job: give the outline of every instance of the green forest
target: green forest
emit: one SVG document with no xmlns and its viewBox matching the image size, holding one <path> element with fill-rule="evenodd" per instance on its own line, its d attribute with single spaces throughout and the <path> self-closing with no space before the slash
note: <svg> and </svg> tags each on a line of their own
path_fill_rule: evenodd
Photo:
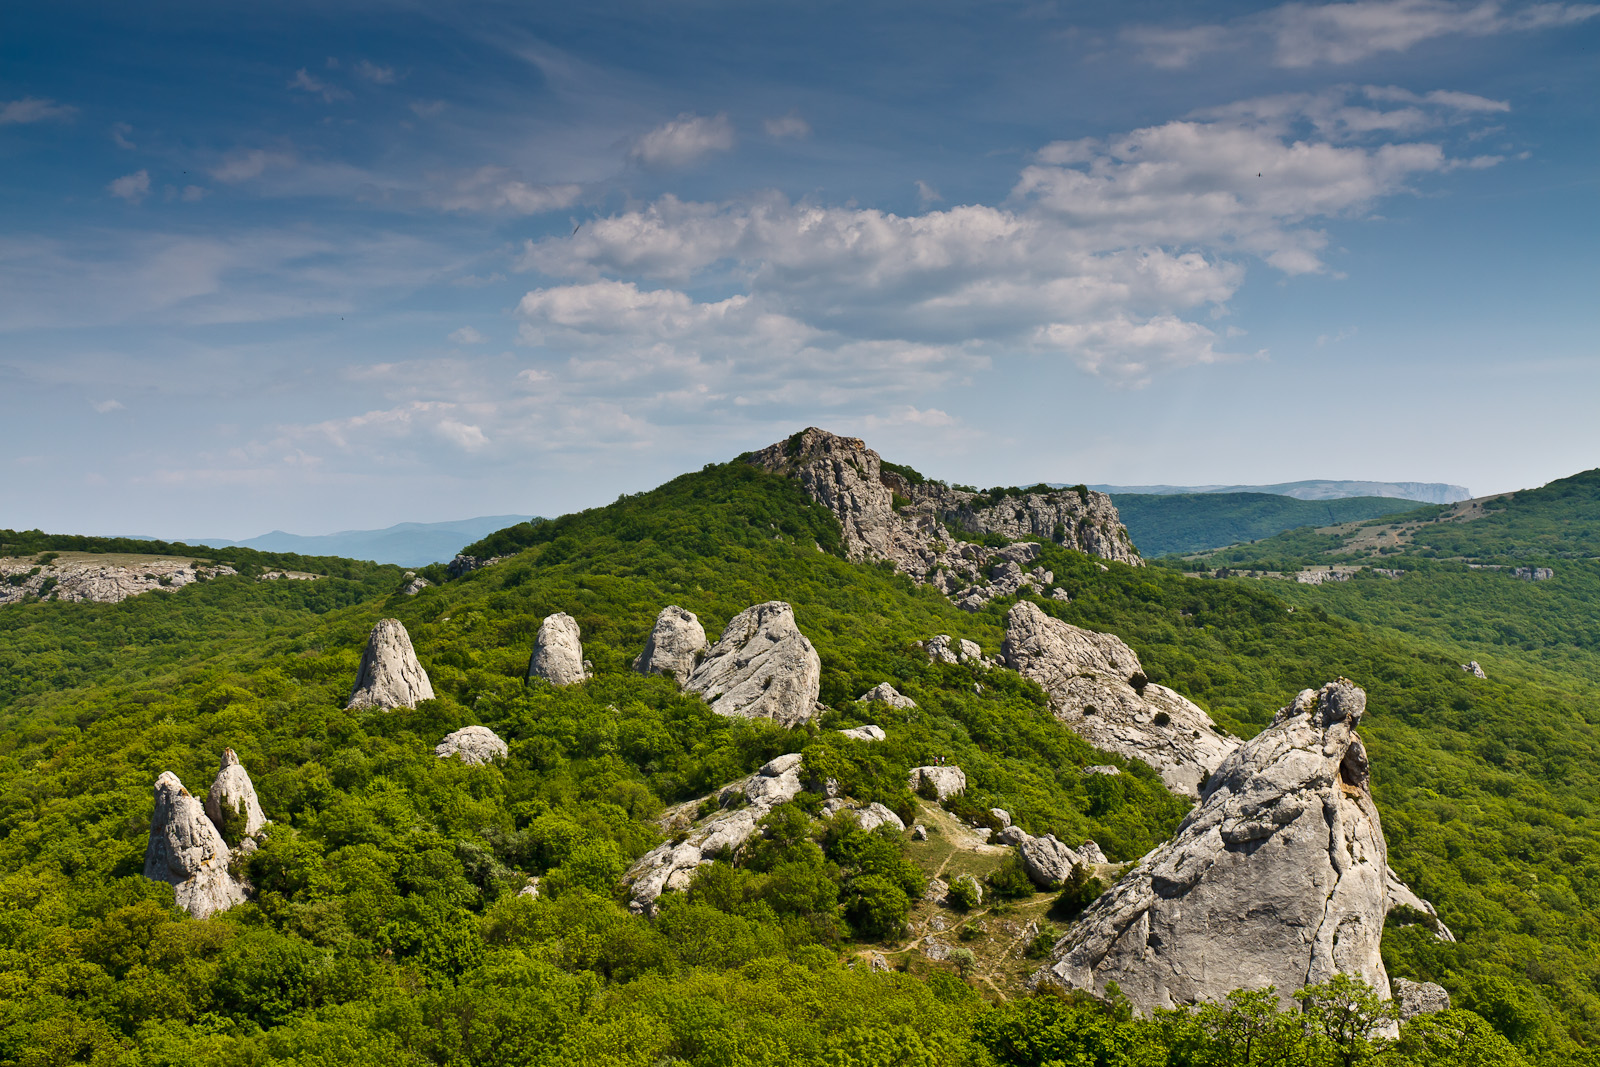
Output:
<svg viewBox="0 0 1600 1067">
<path fill-rule="evenodd" d="M 1347 676 L 1370 694 L 1363 731 L 1394 870 L 1437 908 L 1459 940 L 1441 943 L 1420 925 L 1390 925 L 1383 944 L 1390 975 L 1442 983 L 1456 1009 L 1407 1023 L 1393 1040 L 1372 1036 L 1387 1007 L 1346 979 L 1298 992 L 1294 1012 L 1261 993 L 1142 1019 L 1117 998 L 1037 994 L 980 980 L 980 954 L 876 971 L 862 953 L 894 954 L 929 875 L 906 835 L 815 818 L 822 797 L 808 793 L 771 813 L 755 846 L 706 867 L 651 920 L 630 913 L 617 884 L 630 863 L 663 839 L 653 819 L 792 751 L 855 795 L 912 814 L 906 769 L 943 758 L 964 768 L 969 787 L 952 816 L 1003 808 L 1031 833 L 1098 842 L 1112 861 L 1131 862 L 1168 837 L 1188 809 L 1146 766 L 1096 751 L 1051 717 L 1038 686 L 987 664 L 932 664 L 914 643 L 941 632 L 999 651 L 1009 597 L 970 614 L 883 566 L 844 560 L 836 520 L 792 482 L 739 462 L 712 466 L 611 505 L 491 536 L 481 547 L 512 558 L 406 596 L 399 568 L 315 560 L 294 564 L 329 577 L 309 582 L 257 582 L 245 573 L 112 604 L 31 602 L 0 611 L 0 1064 L 793 1064 L 864 1065 L 1600 1064 L 1600 710 L 1589 613 L 1560 622 L 1547 609 L 1578 604 L 1578 563 L 1564 556 L 1556 580 L 1533 583 L 1420 555 L 1407 575 L 1315 587 L 1101 563 L 1047 542 L 1040 549 L 1055 582 L 1036 602 L 1053 617 L 1122 637 L 1139 653 L 1149 678 L 1185 693 L 1231 733 L 1251 737 L 1300 689 Z M 697 613 L 713 636 L 737 611 L 768 598 L 787 601 L 822 659 L 822 719 L 798 730 L 719 716 L 666 680 L 630 670 L 660 608 L 675 603 Z M 254 899 L 200 922 L 175 909 L 172 887 L 141 877 L 155 777 L 169 769 L 202 794 L 228 746 L 249 769 L 272 827 L 243 868 Z M 438 694 L 413 710 L 344 710 L 368 631 L 386 616 L 403 621 Z M 566 689 L 525 683 L 527 660 L 540 621 L 558 610 L 577 618 L 596 678 Z M 1033 892 L 1000 867 L 963 929 L 1040 910 L 1065 923 L 1084 901 Z M 1495 558 L 1512 557 L 1524 530 L 1578 553 L 1555 512 L 1517 526 L 1514 511 L 1559 505 L 1535 496 L 1490 517 Z M 479 722 L 510 742 L 505 762 L 476 768 L 432 755 L 443 734 Z M 2 533 L 6 554 L 91 550 L 88 540 Z M 890 718 L 854 699 L 885 680 L 919 704 Z M 1459 663 L 1494 632 L 1503 639 L 1476 680 Z M 836 729 L 875 721 L 889 734 L 877 746 L 842 739 Z M 1560 507 L 1595 507 L 1595 481 Z M 1082 772 L 1096 763 L 1120 766 L 1117 779 Z M 542 879 L 537 899 L 517 893 L 531 875 Z"/>
</svg>

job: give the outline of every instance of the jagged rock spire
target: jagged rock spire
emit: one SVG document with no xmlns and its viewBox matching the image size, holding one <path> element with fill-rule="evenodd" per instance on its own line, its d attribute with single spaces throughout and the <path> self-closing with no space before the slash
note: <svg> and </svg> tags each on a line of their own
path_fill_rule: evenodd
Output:
<svg viewBox="0 0 1600 1067">
<path fill-rule="evenodd" d="M 718 642 L 684 684 L 685 691 L 699 692 L 717 714 L 770 719 L 790 728 L 810 720 L 817 714 L 816 703 L 820 690 L 821 667 L 819 655 L 797 626 L 790 604 L 771 600 L 746 609 L 731 619 Z"/>
<path fill-rule="evenodd" d="M 426 672 L 418 660 L 404 625 L 397 619 L 382 619 L 374 626 L 365 649 L 356 682 L 346 708 L 377 707 L 387 709 L 398 707 L 415 707 L 418 702 L 434 698 L 434 692 Z"/>
<path fill-rule="evenodd" d="M 217 776 L 210 788 L 205 804 L 206 815 L 228 843 L 234 845 L 247 838 L 253 838 L 268 822 L 263 813 L 250 777 L 232 748 L 226 748 L 221 759 Z"/>
<path fill-rule="evenodd" d="M 155 803 L 144 867 L 144 877 L 174 885 L 177 904 L 199 920 L 244 901 L 243 887 L 229 874 L 230 849 L 207 815 L 200 801 L 190 794 L 173 772 L 163 772 L 154 786 Z"/>
<path fill-rule="evenodd" d="M 545 618 L 539 629 L 529 663 L 527 675 L 529 679 L 541 678 L 558 687 L 587 681 L 593 673 L 584 658 L 579 625 L 570 615 L 558 612 Z"/>
</svg>

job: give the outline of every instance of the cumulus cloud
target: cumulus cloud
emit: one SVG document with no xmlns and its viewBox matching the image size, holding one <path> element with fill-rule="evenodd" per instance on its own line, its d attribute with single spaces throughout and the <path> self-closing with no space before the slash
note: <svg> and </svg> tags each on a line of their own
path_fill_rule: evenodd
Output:
<svg viewBox="0 0 1600 1067">
<path fill-rule="evenodd" d="M 708 117 L 683 112 L 677 118 L 650 131 L 637 139 L 630 150 L 629 158 L 645 167 L 678 167 L 687 165 L 713 152 L 730 150 L 734 143 L 734 130 L 726 114 Z"/>
<path fill-rule="evenodd" d="M 471 326 L 464 326 L 451 332 L 447 339 L 453 343 L 462 345 L 487 343 L 488 338 Z"/>
<path fill-rule="evenodd" d="M 519 214 L 537 214 L 571 206 L 581 194 L 581 187 L 575 184 L 544 185 L 527 183 L 517 178 L 507 167 L 485 166 L 467 174 L 450 177 L 439 175 L 432 176 L 433 186 L 428 195 L 430 202 L 444 210 L 480 212 L 507 211 Z"/>
<path fill-rule="evenodd" d="M 104 400 L 91 402 L 92 409 L 98 413 L 104 414 L 123 409 L 124 405 L 120 401 L 113 399 Z"/>
<path fill-rule="evenodd" d="M 1265 49 L 1278 67 L 1293 68 L 1348 64 L 1386 53 L 1402 53 L 1425 41 L 1448 36 L 1483 36 L 1569 26 L 1600 15 L 1600 4 L 1535 3 L 1512 7 L 1494 0 L 1355 0 L 1324 4 L 1293 2 L 1222 25 L 1179 27 L 1131 27 L 1123 36 L 1153 65 L 1169 69 L 1187 66 L 1202 55 L 1236 49 Z"/>
<path fill-rule="evenodd" d="M 142 169 L 136 172 L 117 178 L 108 184 L 107 189 L 112 195 L 123 199 L 132 204 L 138 204 L 150 192 L 150 179 L 148 171 Z"/>
<path fill-rule="evenodd" d="M 391 67 L 384 67 L 363 59 L 355 66 L 356 73 L 363 78 L 375 84 L 384 85 L 393 84 L 397 79 L 396 71 Z"/>
<path fill-rule="evenodd" d="M 720 203 L 694 203 L 668 196 L 638 208 L 586 222 L 576 234 L 527 243 L 519 266 L 570 282 L 533 289 L 518 306 L 524 343 L 632 352 L 639 368 L 689 364 L 714 356 L 738 363 L 740 351 L 783 352 L 800 361 L 869 344 L 937 366 L 1009 352 L 1055 353 L 1111 380 L 1139 383 L 1166 369 L 1249 356 L 1199 320 L 1224 317 L 1253 257 L 1286 274 L 1325 272 L 1326 221 L 1359 217 L 1423 177 L 1478 162 L 1453 158 L 1435 141 L 1395 139 L 1503 109 L 1501 103 L 1464 94 L 1410 94 L 1388 89 L 1342 89 L 1334 92 L 1264 98 L 1109 138 L 1048 144 L 1023 168 L 1008 199 L 1000 205 L 963 205 L 906 216 L 870 209 L 793 202 L 776 194 Z M 745 291 L 708 301 L 690 295 L 702 281 Z"/>
<path fill-rule="evenodd" d="M 764 119 L 763 127 L 768 136 L 778 139 L 803 139 L 810 136 L 812 129 L 808 122 L 795 113 L 784 116 Z"/>
<path fill-rule="evenodd" d="M 21 99 L 7 102 L 0 106 L 0 126 L 29 124 L 47 121 L 64 121 L 73 117 L 77 111 L 75 107 L 59 103 L 51 99 L 27 96 Z"/>
<path fill-rule="evenodd" d="M 220 181 L 231 184 L 249 180 L 260 176 L 270 167 L 285 167 L 294 165 L 294 156 L 288 153 L 253 149 L 234 152 L 225 156 L 221 164 L 210 171 L 211 176 Z"/>
</svg>

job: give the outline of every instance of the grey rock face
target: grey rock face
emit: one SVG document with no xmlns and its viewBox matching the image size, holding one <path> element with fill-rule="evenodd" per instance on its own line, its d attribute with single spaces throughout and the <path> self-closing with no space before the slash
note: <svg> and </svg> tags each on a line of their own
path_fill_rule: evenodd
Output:
<svg viewBox="0 0 1600 1067">
<path fill-rule="evenodd" d="M 1138 656 L 1116 636 L 1082 629 L 1048 616 L 1034 603 L 1023 601 L 1009 610 L 1003 651 L 1008 666 L 1043 686 L 1049 696 L 1053 714 L 1096 747 L 1124 756 L 1140 759 L 1157 769 L 1170 791 L 1197 799 L 1203 781 L 1239 743 L 1222 735 L 1204 710 L 1172 690 L 1146 681 Z"/>
<path fill-rule="evenodd" d="M 1393 982 L 1394 999 L 1402 1022 L 1408 1021 L 1418 1016 L 1450 1010 L 1451 1000 L 1448 992 L 1440 985 L 1430 982 L 1416 982 L 1403 978 L 1396 978 Z"/>
<path fill-rule="evenodd" d="M 839 731 L 843 736 L 855 740 L 867 742 L 878 742 L 886 739 L 886 734 L 881 727 L 874 725 L 865 725 L 863 726 Z"/>
<path fill-rule="evenodd" d="M 686 889 L 698 867 L 710 863 L 724 847 L 736 853 L 755 833 L 759 822 L 777 805 L 792 799 L 802 791 L 801 771 L 803 756 L 794 752 L 768 762 L 757 773 L 723 788 L 713 796 L 722 809 L 742 799 L 747 806 L 716 812 L 697 823 L 693 821 L 701 801 L 693 801 L 668 811 L 662 821 L 664 831 L 683 835 L 677 842 L 668 841 L 640 858 L 626 874 L 623 882 L 630 887 L 630 909 L 637 913 L 654 915 L 655 903 L 663 891 Z"/>
<path fill-rule="evenodd" d="M 1083 774 L 1114 776 L 1120 776 L 1121 772 L 1118 767 L 1111 765 L 1090 765 L 1081 769 Z"/>
<path fill-rule="evenodd" d="M 508 748 L 506 742 L 488 728 L 480 725 L 469 725 L 447 735 L 434 749 L 435 755 L 440 758 L 456 757 L 468 765 L 482 765 L 507 756 Z"/>
<path fill-rule="evenodd" d="M 434 584 L 427 579 L 408 571 L 405 576 L 406 581 L 401 590 L 402 594 L 408 596 L 413 596 L 430 587 Z"/>
<path fill-rule="evenodd" d="M 502 561 L 510 557 L 505 556 L 487 557 L 476 557 L 459 554 L 447 565 L 447 571 L 451 579 L 459 578 L 464 575 Z"/>
<path fill-rule="evenodd" d="M 1393 913 L 1400 909 L 1406 909 L 1413 913 L 1422 917 L 1422 921 L 1430 927 L 1438 940 L 1452 943 L 1456 940 L 1448 927 L 1440 920 L 1434 907 L 1430 902 L 1420 897 L 1391 870 L 1388 874 L 1389 913 Z"/>
<path fill-rule="evenodd" d="M 1514 568 L 1514 576 L 1519 579 L 1527 581 L 1542 581 L 1552 579 L 1555 573 L 1553 569 L 1548 567 L 1539 567 L 1523 566 Z"/>
<path fill-rule="evenodd" d="M 995 808 L 990 808 L 990 813 L 1000 824 L 1000 829 L 1004 829 L 1010 827 L 1013 821 L 1011 815 L 1003 809 Z"/>
<path fill-rule="evenodd" d="M 911 769 L 908 776 L 908 784 L 913 794 L 917 792 L 924 781 L 930 782 L 935 790 L 940 801 L 966 790 L 966 778 L 963 771 L 956 765 L 941 765 L 939 766 L 924 766 Z"/>
<path fill-rule="evenodd" d="M 565 613 L 559 612 L 544 618 L 537 634 L 527 673 L 528 680 L 542 679 L 556 686 L 565 686 L 587 681 L 592 675 L 584 659 L 579 627 L 575 619 Z"/>
<path fill-rule="evenodd" d="M 697 664 L 699 655 L 708 649 L 708 641 L 703 627 L 694 613 L 672 604 L 660 612 L 643 651 L 633 663 L 633 669 L 642 674 L 666 674 L 681 683 L 689 677 Z"/>
<path fill-rule="evenodd" d="M 370 635 L 347 708 L 376 707 L 387 709 L 398 707 L 415 707 L 419 701 L 434 699 L 434 692 L 427 675 L 418 660 L 405 627 L 396 619 L 383 619 L 376 624 Z"/>
<path fill-rule="evenodd" d="M 1090 908 L 1054 949 L 1051 962 L 1028 980 L 1103 993 L 1113 980 L 1141 1011 L 1220 998 L 1233 989 L 1275 986 L 1286 1008 L 1293 991 L 1342 973 L 1359 976 L 1385 997 L 1390 989 L 1379 951 L 1387 900 L 1387 854 L 1379 817 L 1369 791 L 1365 749 L 1354 729 L 1365 711 L 1365 692 L 1343 680 L 1303 692 L 1262 733 L 1231 754 L 1206 784 L 1202 802 L 1185 820 L 1172 840 L 1154 850 Z"/>
<path fill-rule="evenodd" d="M 263 813 L 252 781 L 234 751 L 228 747 L 221 758 L 218 773 L 210 788 L 204 806 L 208 820 L 220 831 L 232 824 L 239 838 L 253 838 L 268 822 Z"/>
<path fill-rule="evenodd" d="M 924 646 L 924 651 L 931 662 L 954 664 L 969 662 L 982 662 L 981 646 L 967 639 L 953 639 L 949 635 L 939 634 L 928 640 Z"/>
<path fill-rule="evenodd" d="M 1063 882 L 1071 875 L 1072 869 L 1083 861 L 1077 853 L 1051 835 L 1040 837 L 1025 837 L 1018 845 L 1019 854 L 1026 872 L 1031 880 L 1042 889 L 1049 889 Z"/>
<path fill-rule="evenodd" d="M 1102 865 L 1110 862 L 1096 842 L 1091 839 L 1085 841 L 1077 851 L 1081 862 L 1090 865 Z"/>
<path fill-rule="evenodd" d="M 1476 659 L 1466 664 L 1461 665 L 1463 671 L 1479 679 L 1487 679 L 1487 675 Z"/>
<path fill-rule="evenodd" d="M 700 693 L 717 714 L 769 719 L 791 728 L 811 720 L 817 713 L 821 666 L 818 654 L 796 625 L 792 609 L 787 603 L 772 601 L 752 606 L 731 619 L 718 642 L 685 682 L 684 690 Z"/>
<path fill-rule="evenodd" d="M 94 560 L 57 560 L 47 564 L 36 564 L 33 557 L 0 559 L 0 605 L 42 596 L 50 600 L 113 603 L 148 592 L 174 592 L 194 582 L 238 574 L 234 568 L 226 565 L 175 558 L 149 560 L 136 566 L 113 565 Z"/>
<path fill-rule="evenodd" d="M 874 802 L 856 810 L 858 822 L 862 829 L 870 831 L 886 824 L 897 831 L 903 831 L 906 825 L 893 811 L 880 803 Z"/>
<path fill-rule="evenodd" d="M 859 703 L 880 702 L 899 709 L 913 709 L 917 707 L 914 701 L 898 692 L 890 683 L 884 682 L 862 694 L 858 699 Z"/>
<path fill-rule="evenodd" d="M 1001 829 L 995 837 L 996 841 L 1004 845 L 1019 845 L 1031 837 L 1020 826 L 1012 825 Z"/>
<path fill-rule="evenodd" d="M 144 866 L 144 877 L 174 885 L 177 905 L 199 920 L 244 901 L 244 890 L 229 873 L 230 849 L 205 812 L 203 805 L 185 789 L 177 776 L 165 771 L 154 785 L 155 804 Z"/>
</svg>

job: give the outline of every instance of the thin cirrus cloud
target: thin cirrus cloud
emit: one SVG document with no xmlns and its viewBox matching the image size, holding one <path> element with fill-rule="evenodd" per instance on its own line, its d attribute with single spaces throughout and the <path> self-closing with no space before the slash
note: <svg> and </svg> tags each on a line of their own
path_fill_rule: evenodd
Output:
<svg viewBox="0 0 1600 1067">
<path fill-rule="evenodd" d="M 140 170 L 118 178 L 108 184 L 107 189 L 110 194 L 137 206 L 150 192 L 151 185 L 148 170 Z"/>
<path fill-rule="evenodd" d="M 768 118 L 763 121 L 763 127 L 768 136 L 777 139 L 805 139 L 811 135 L 813 129 L 808 122 L 797 114 L 791 113 L 785 116 Z"/>
<path fill-rule="evenodd" d="M 7 102 L 0 106 L 0 126 L 30 124 L 48 121 L 63 121 L 71 119 L 77 112 L 78 108 L 63 104 L 51 99 L 27 96 L 20 99 Z"/>
<path fill-rule="evenodd" d="M 505 167 L 485 166 L 466 174 L 452 177 L 433 175 L 427 198 L 433 205 L 447 211 L 478 212 L 502 211 L 530 215 L 571 206 L 581 194 L 581 187 L 575 184 L 544 185 L 524 182 Z"/>
<path fill-rule="evenodd" d="M 1293 2 L 1225 24 L 1204 24 L 1187 27 L 1138 26 L 1127 29 L 1122 35 L 1150 64 L 1171 70 L 1188 66 L 1204 55 L 1242 48 L 1266 49 L 1276 66 L 1293 69 L 1353 63 L 1385 53 L 1402 53 L 1427 40 L 1452 36 L 1476 37 L 1569 26 L 1600 15 L 1600 4 L 1537 3 L 1511 7 L 1496 0 L 1463 3 L 1450 0 L 1357 0 L 1343 3 L 1313 4 Z"/>
<path fill-rule="evenodd" d="M 739 351 L 788 352 L 802 364 L 862 344 L 912 354 L 923 368 L 1020 351 L 1062 356 L 1109 380 L 1137 385 L 1164 370 L 1256 354 L 1233 351 L 1207 321 L 1225 315 L 1253 257 L 1286 276 L 1327 271 L 1325 220 L 1359 217 L 1382 198 L 1406 192 L 1417 179 L 1465 165 L 1493 165 L 1496 157 L 1456 158 L 1435 141 L 1393 139 L 1451 127 L 1504 109 L 1504 104 L 1468 94 L 1418 94 L 1378 87 L 1262 98 L 1118 136 L 1047 144 L 1022 170 L 1004 203 L 955 206 L 914 215 L 796 202 L 777 194 L 701 204 L 665 196 L 648 205 L 588 222 L 575 234 L 527 243 L 519 266 L 573 282 L 534 289 L 518 307 L 524 344 L 605 351 L 622 374 L 633 351 L 642 373 L 708 360 L 739 361 Z M 725 279 L 730 263 L 749 291 L 706 303 L 690 295 L 698 283 Z"/>
<path fill-rule="evenodd" d="M 710 117 L 684 113 L 676 118 L 649 131 L 634 142 L 629 152 L 629 159 L 643 166 L 653 168 L 670 168 L 686 166 L 711 153 L 730 150 L 735 142 L 734 128 L 725 113 Z"/>
</svg>

